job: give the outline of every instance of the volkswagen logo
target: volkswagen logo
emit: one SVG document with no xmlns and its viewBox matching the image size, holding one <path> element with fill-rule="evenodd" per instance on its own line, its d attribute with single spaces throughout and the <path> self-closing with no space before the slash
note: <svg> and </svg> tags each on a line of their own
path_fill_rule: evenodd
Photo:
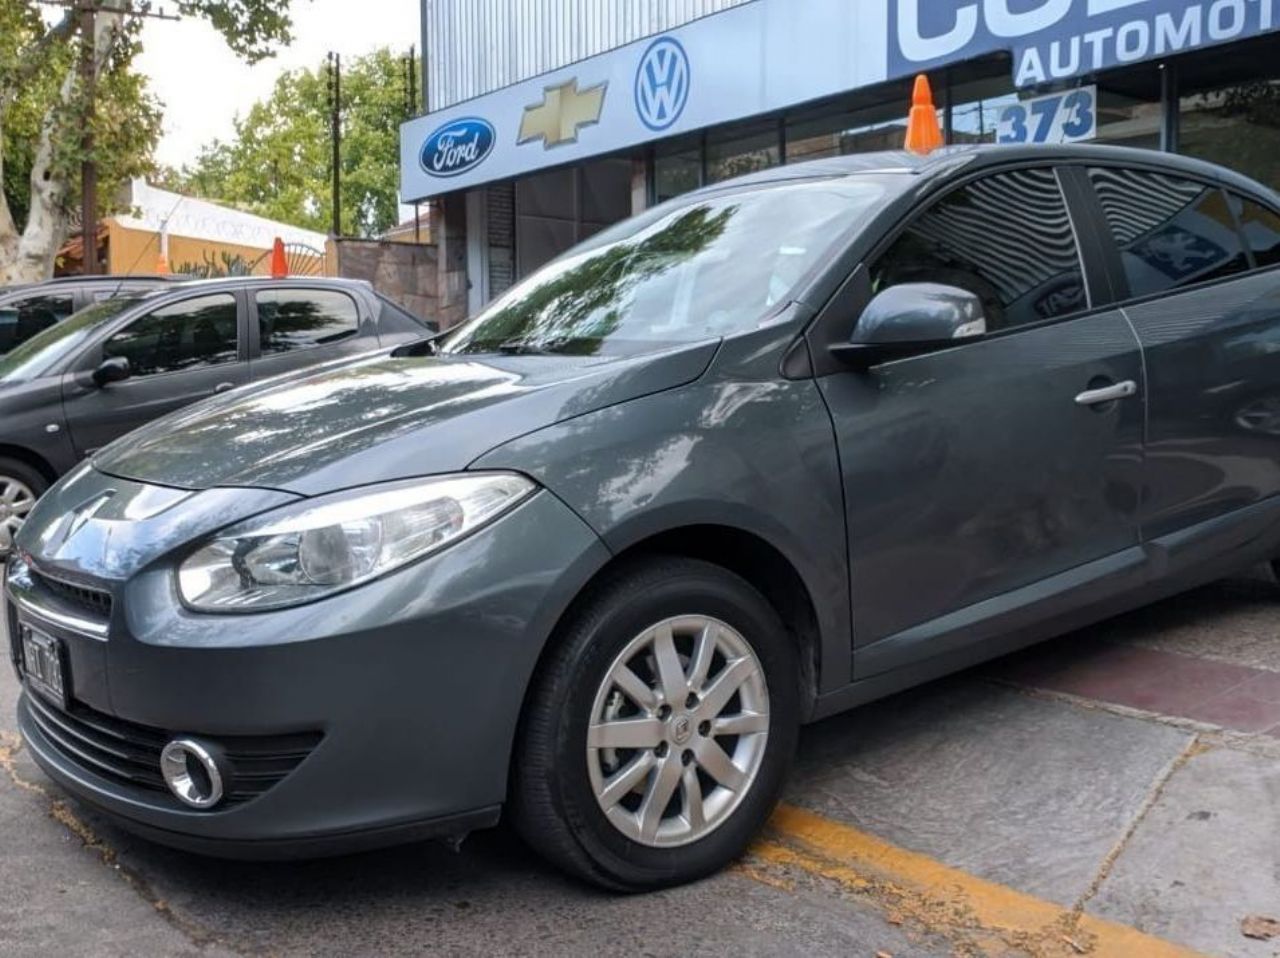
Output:
<svg viewBox="0 0 1280 958">
<path fill-rule="evenodd" d="M 641 120 L 651 131 L 667 130 L 679 119 L 687 104 L 690 92 L 691 70 L 688 58 L 681 44 L 672 37 L 661 37 L 652 43 L 641 58 L 635 81 L 635 99 L 637 112 Z"/>
</svg>

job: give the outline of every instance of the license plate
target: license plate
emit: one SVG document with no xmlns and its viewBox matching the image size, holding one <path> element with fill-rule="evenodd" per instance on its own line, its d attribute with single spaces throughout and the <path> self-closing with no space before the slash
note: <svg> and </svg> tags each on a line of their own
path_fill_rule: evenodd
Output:
<svg viewBox="0 0 1280 958">
<path fill-rule="evenodd" d="M 67 701 L 65 688 L 67 676 L 64 651 L 60 641 L 24 625 L 20 629 L 24 677 L 32 689 L 65 709 Z"/>
</svg>

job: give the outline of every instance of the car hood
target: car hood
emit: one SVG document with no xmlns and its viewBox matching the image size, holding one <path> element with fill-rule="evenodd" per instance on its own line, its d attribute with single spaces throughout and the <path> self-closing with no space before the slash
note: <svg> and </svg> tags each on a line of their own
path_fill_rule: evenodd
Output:
<svg viewBox="0 0 1280 958">
<path fill-rule="evenodd" d="M 382 481 L 461 470 L 490 449 L 526 433 L 615 404 L 694 381 L 707 368 L 719 341 L 709 341 L 638 357 L 619 359 L 563 356 L 441 357 L 377 353 L 357 361 L 280 379 L 210 400 L 149 424 L 96 454 L 94 467 L 111 476 L 193 490 L 222 486 L 260 487 L 310 495 Z"/>
</svg>

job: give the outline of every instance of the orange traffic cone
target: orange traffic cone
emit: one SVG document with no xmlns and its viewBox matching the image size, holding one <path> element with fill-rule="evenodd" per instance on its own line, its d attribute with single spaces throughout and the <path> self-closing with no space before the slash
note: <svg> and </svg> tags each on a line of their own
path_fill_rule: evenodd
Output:
<svg viewBox="0 0 1280 958">
<path fill-rule="evenodd" d="M 158 256 L 155 271 L 156 275 L 165 276 L 171 273 L 170 267 L 167 258 L 162 251 Z"/>
<path fill-rule="evenodd" d="M 285 252 L 283 240 L 277 236 L 274 242 L 271 260 L 271 277 L 274 279 L 280 279 L 287 278 L 289 274 L 289 270 Z"/>
<path fill-rule="evenodd" d="M 905 140 L 905 150 L 921 155 L 926 155 L 943 145 L 944 141 L 938 121 L 930 85 L 926 75 L 921 74 L 916 77 L 912 98 L 912 102 Z"/>
</svg>

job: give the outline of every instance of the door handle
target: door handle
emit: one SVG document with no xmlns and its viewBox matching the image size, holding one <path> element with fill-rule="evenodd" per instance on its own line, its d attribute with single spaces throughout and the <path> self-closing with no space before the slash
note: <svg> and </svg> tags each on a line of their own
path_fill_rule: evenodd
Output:
<svg viewBox="0 0 1280 958">
<path fill-rule="evenodd" d="M 1082 406 L 1092 406 L 1112 402 L 1120 399 L 1134 397 L 1137 393 L 1137 384 L 1131 380 L 1127 380 L 1104 387 L 1086 390 L 1075 397 L 1075 404 Z"/>
<path fill-rule="evenodd" d="M 219 394 L 227 392 L 235 388 L 235 384 L 231 382 L 223 382 L 214 387 L 214 394 Z"/>
</svg>

